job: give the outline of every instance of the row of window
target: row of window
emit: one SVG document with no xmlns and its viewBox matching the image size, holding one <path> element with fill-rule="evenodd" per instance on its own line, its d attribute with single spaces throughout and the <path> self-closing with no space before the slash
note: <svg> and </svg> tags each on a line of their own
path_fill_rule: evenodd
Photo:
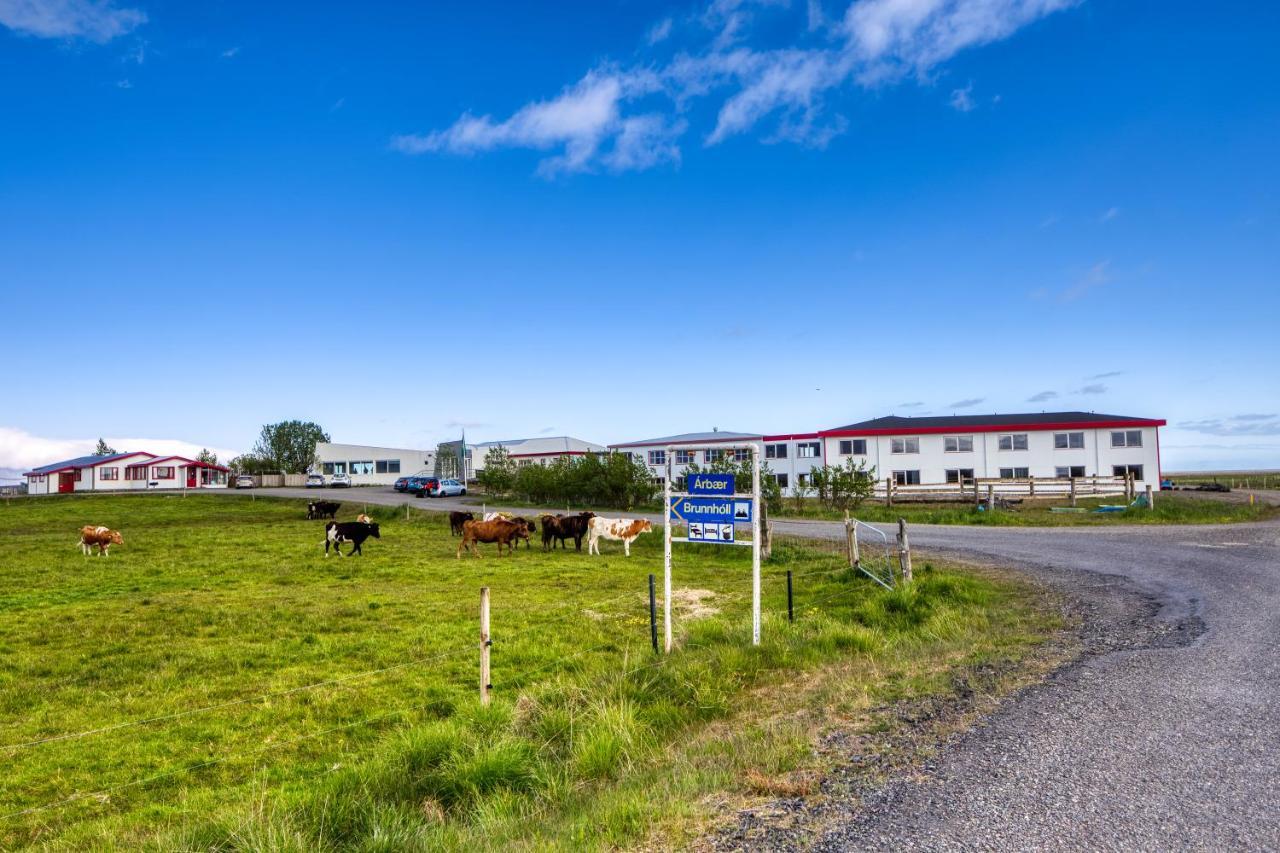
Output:
<svg viewBox="0 0 1280 853">
<path fill-rule="evenodd" d="M 945 471 L 945 483 L 962 483 L 974 481 L 975 470 L 971 468 L 949 469 Z M 919 470 L 896 470 L 892 472 L 895 485 L 912 485 L 921 483 L 921 474 Z M 1143 465 L 1137 464 L 1113 465 L 1113 476 L 1120 477 L 1131 475 L 1137 480 L 1143 480 Z M 1087 476 L 1085 466 L 1057 466 L 1055 470 L 1055 477 L 1059 479 L 1080 478 Z M 999 478 L 1004 479 L 1028 479 L 1030 475 L 1030 468 L 1021 466 L 999 468 Z"/>
<path fill-rule="evenodd" d="M 1024 433 L 998 434 L 997 445 L 1000 451 L 1025 451 L 1029 449 L 1029 433 Z M 1110 442 L 1113 448 L 1143 447 L 1142 430 L 1111 431 Z M 969 453 L 975 451 L 974 435 L 943 436 L 944 451 L 948 453 Z M 1085 445 L 1085 432 L 1053 433 L 1054 449 L 1083 449 Z M 920 437 L 896 437 L 890 439 L 891 454 L 920 454 Z M 863 439 L 841 439 L 839 443 L 839 455 L 844 456 L 867 456 L 867 441 Z M 796 458 L 819 458 L 822 454 L 821 441 L 796 443 Z M 787 459 L 790 447 L 785 443 L 764 444 L 765 459 Z M 695 457 L 695 450 L 676 450 L 674 461 L 678 464 L 692 464 Z M 652 450 L 648 452 L 649 465 L 666 465 L 666 454 L 665 450 Z M 706 450 L 704 454 L 705 461 L 712 462 L 723 458 L 725 450 Z M 750 457 L 747 449 L 733 450 L 735 461 L 744 461 Z"/>
<path fill-rule="evenodd" d="M 322 473 L 326 475 L 341 474 L 361 475 L 382 474 L 397 474 L 401 472 L 401 459 L 391 460 L 361 460 L 345 462 L 325 462 L 321 464 Z"/>
</svg>

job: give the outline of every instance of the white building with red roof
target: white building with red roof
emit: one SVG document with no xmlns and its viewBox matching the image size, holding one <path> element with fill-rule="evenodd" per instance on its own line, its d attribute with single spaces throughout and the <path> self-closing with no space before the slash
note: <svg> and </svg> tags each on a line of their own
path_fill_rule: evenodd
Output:
<svg viewBox="0 0 1280 853">
<path fill-rule="evenodd" d="M 226 488 L 229 468 L 176 455 L 160 456 L 143 451 L 102 455 L 91 455 L 47 464 L 24 473 L 29 495 L 61 494 L 87 492 L 170 489 Z"/>
</svg>

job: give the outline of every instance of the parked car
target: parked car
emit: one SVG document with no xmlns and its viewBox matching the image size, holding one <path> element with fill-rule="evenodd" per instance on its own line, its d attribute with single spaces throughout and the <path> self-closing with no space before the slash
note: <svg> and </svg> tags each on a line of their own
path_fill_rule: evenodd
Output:
<svg viewBox="0 0 1280 853">
<path fill-rule="evenodd" d="M 425 481 L 432 478 L 427 476 L 413 475 L 405 478 L 405 487 L 403 491 L 416 494 L 422 489 Z"/>
<path fill-rule="evenodd" d="M 236 477 L 235 482 L 235 489 L 250 488 L 254 488 L 255 484 L 252 475 L 242 474 Z"/>
<path fill-rule="evenodd" d="M 307 475 L 305 486 L 307 488 L 323 488 L 325 485 L 325 480 L 323 474 L 312 473 Z"/>
<path fill-rule="evenodd" d="M 393 487 L 395 492 L 404 492 L 408 491 L 410 477 L 400 477 L 395 482 Z"/>
<path fill-rule="evenodd" d="M 426 477 L 416 493 L 417 497 L 442 497 L 466 495 L 466 486 L 458 480 L 450 478 Z"/>
<path fill-rule="evenodd" d="M 335 473 L 331 478 L 329 485 L 333 488 L 348 488 L 352 486 L 352 482 L 350 476 L 345 473 Z"/>
</svg>

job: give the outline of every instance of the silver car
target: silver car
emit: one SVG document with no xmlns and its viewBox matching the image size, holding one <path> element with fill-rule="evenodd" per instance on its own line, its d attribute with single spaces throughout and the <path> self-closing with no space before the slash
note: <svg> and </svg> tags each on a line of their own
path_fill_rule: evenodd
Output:
<svg viewBox="0 0 1280 853">
<path fill-rule="evenodd" d="M 254 488 L 255 485 L 253 477 L 250 475 L 243 474 L 237 476 L 235 480 L 235 489 L 250 488 Z"/>
</svg>

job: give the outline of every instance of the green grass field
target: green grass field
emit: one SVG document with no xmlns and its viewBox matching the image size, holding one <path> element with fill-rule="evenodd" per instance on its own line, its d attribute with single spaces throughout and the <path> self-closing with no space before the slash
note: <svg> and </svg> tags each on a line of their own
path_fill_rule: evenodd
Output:
<svg viewBox="0 0 1280 853">
<path fill-rule="evenodd" d="M 604 543 L 605 557 L 523 550 L 511 558 L 458 559 L 442 515 L 371 507 L 383 530 L 359 558 L 323 558 L 322 522 L 305 522 L 302 502 L 225 495 L 28 498 L 0 505 L 0 755 L 0 847 L 229 850 L 586 848 L 683 844 L 704 830 L 730 804 L 817 770 L 816 733 L 829 724 L 880 726 L 875 709 L 895 700 L 954 692 L 969 669 L 1010 668 L 1038 653 L 1059 619 L 1034 590 L 1006 578 L 938 565 L 920 568 L 915 586 L 890 592 L 838 568 L 838 556 L 805 546 L 781 546 L 765 572 L 764 644 L 749 646 L 750 550 L 678 545 L 676 556 L 676 654 L 656 658 L 649 648 L 646 575 L 661 572 L 660 531 L 641 538 L 625 560 L 619 543 Z M 486 709 L 477 702 L 478 589 L 492 587 L 494 702 Z M 126 541 L 105 558 L 81 556 L 76 531 L 85 522 L 120 528 Z M 786 622 L 784 571 L 796 573 L 796 622 Z M 361 506 L 350 502 L 339 516 L 350 519 Z"/>
</svg>

